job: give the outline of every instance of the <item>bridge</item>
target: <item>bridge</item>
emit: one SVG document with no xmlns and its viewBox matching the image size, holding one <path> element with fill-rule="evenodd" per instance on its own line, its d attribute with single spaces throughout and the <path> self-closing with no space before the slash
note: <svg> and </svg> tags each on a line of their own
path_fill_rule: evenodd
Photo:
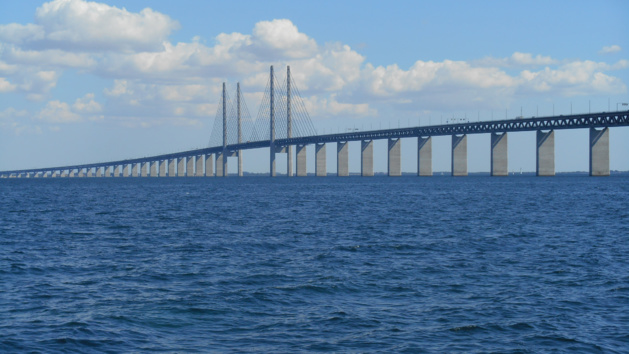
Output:
<svg viewBox="0 0 629 354">
<path fill-rule="evenodd" d="M 451 176 L 467 176 L 467 134 L 491 134 L 490 154 L 491 158 L 490 175 L 495 176 L 508 176 L 508 132 L 537 131 L 536 176 L 555 176 L 555 160 L 554 131 L 565 129 L 589 129 L 589 175 L 594 176 L 608 176 L 610 172 L 609 151 L 609 127 L 629 126 L 629 111 L 609 112 L 525 118 L 510 120 L 489 121 L 377 130 L 321 135 L 316 134 L 301 98 L 290 76 L 290 66 L 286 72 L 286 80 L 278 81 L 271 66 L 269 80 L 257 119 L 253 121 L 249 116 L 238 83 L 235 103 L 230 100 L 224 83 L 220 103 L 210 141 L 211 147 L 141 158 L 77 165 L 6 171 L 0 171 L 0 178 L 101 177 L 227 177 L 228 157 L 237 157 L 238 175 L 243 176 L 243 150 L 269 148 L 270 157 L 269 176 L 276 176 L 276 154 L 287 154 L 287 176 L 307 176 L 306 153 L 308 146 L 315 146 L 315 176 L 327 176 L 326 144 L 336 144 L 337 156 L 337 176 L 349 176 L 349 165 L 348 142 L 361 141 L 361 176 L 373 176 L 373 141 L 383 139 L 388 139 L 388 176 L 401 176 L 401 138 L 414 138 L 417 142 L 417 176 L 432 176 L 432 136 L 452 136 L 451 165 Z M 296 153 L 295 160 L 296 167 L 293 171 L 293 149 Z M 249 140 L 243 141 L 243 135 L 250 136 Z"/>
</svg>

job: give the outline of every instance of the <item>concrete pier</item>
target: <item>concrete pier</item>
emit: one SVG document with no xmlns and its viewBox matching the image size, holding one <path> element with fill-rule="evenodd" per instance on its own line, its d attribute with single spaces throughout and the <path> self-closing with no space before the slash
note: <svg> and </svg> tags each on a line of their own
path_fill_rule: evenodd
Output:
<svg viewBox="0 0 629 354">
<path fill-rule="evenodd" d="M 123 177 L 130 177 L 130 166 L 129 164 L 125 164 L 124 166 L 123 164 Z"/>
<path fill-rule="evenodd" d="M 239 150 L 235 153 L 237 153 L 238 169 L 238 176 L 242 177 L 243 175 L 243 163 L 242 154 L 242 150 Z"/>
<path fill-rule="evenodd" d="M 361 143 L 361 176 L 374 176 L 373 167 L 373 140 L 362 140 Z"/>
<path fill-rule="evenodd" d="M 187 158 L 186 156 L 186 177 L 193 177 L 194 175 L 194 159 L 192 156 L 188 156 Z"/>
<path fill-rule="evenodd" d="M 113 167 L 111 166 L 106 166 L 104 169 L 104 177 L 110 178 L 111 176 L 112 178 L 112 173 Z"/>
<path fill-rule="evenodd" d="M 327 176 L 326 155 L 326 144 L 325 143 L 321 144 L 315 144 L 315 175 L 318 177 L 322 177 Z"/>
<path fill-rule="evenodd" d="M 467 163 L 467 135 L 457 136 L 452 134 L 452 151 L 451 170 L 452 176 L 468 176 Z"/>
<path fill-rule="evenodd" d="M 184 167 L 185 161 L 185 157 L 180 157 L 178 158 L 177 159 L 177 176 L 180 177 L 185 177 L 185 171 Z"/>
<path fill-rule="evenodd" d="M 306 167 L 307 159 L 307 154 L 306 156 L 307 149 L 307 145 L 297 145 L 296 150 L 296 166 L 297 176 L 299 177 L 303 177 L 307 176 L 307 165 Z"/>
<path fill-rule="evenodd" d="M 508 176 L 508 137 L 507 133 L 498 134 L 496 133 L 491 133 L 491 176 Z"/>
<path fill-rule="evenodd" d="M 101 167 L 97 167 L 96 170 L 96 177 L 98 178 L 103 177 L 103 168 Z M 57 177 L 57 172 L 55 172 L 53 176 L 53 177 Z"/>
<path fill-rule="evenodd" d="M 121 169 L 121 165 L 115 165 L 114 170 L 114 176 L 112 177 L 120 177 Z M 74 177 L 72 174 L 71 177 Z"/>
<path fill-rule="evenodd" d="M 349 154 L 348 153 L 348 146 L 349 146 L 348 142 L 337 142 L 337 176 L 349 176 L 348 159 Z"/>
<path fill-rule="evenodd" d="M 388 139 L 388 176 L 401 176 L 401 139 L 397 138 L 398 139 Z"/>
<path fill-rule="evenodd" d="M 203 155 L 198 155 L 197 154 L 195 164 L 196 162 L 196 167 L 194 176 L 198 177 L 202 177 L 203 175 Z"/>
<path fill-rule="evenodd" d="M 94 170 L 93 168 L 89 168 L 87 171 L 87 177 L 90 178 L 94 177 Z"/>
<path fill-rule="evenodd" d="M 537 134 L 537 144 L 536 167 L 536 176 L 555 176 L 555 160 L 554 137 L 554 130 L 545 133 L 538 129 Z"/>
<path fill-rule="evenodd" d="M 418 137 L 418 176 L 432 176 L 432 137 Z"/>
<path fill-rule="evenodd" d="M 288 177 L 292 177 L 294 176 L 293 167 L 293 146 L 289 145 L 286 150 L 287 156 L 287 175 Z"/>
<path fill-rule="evenodd" d="M 609 146 L 609 128 L 605 128 L 598 130 L 594 128 L 590 128 L 589 172 L 590 176 L 610 176 Z"/>
<path fill-rule="evenodd" d="M 160 160 L 159 163 L 159 177 L 166 177 L 166 168 L 167 160 Z"/>
<path fill-rule="evenodd" d="M 85 169 L 79 169 L 78 177 L 83 178 L 85 177 Z M 35 177 L 38 177 L 38 174 L 35 174 Z"/>
<path fill-rule="evenodd" d="M 208 154 L 206 155 L 205 166 L 205 176 L 208 177 L 212 177 L 214 176 L 213 165 L 214 163 L 213 158 L 213 154 Z"/>
<path fill-rule="evenodd" d="M 227 158 L 224 155 L 224 153 L 217 153 L 216 162 L 216 176 L 218 177 L 222 177 L 226 176 L 225 170 L 227 167 L 227 163 L 223 160 Z"/>
<path fill-rule="evenodd" d="M 139 165 L 138 163 L 134 163 L 133 165 L 132 163 L 132 177 L 138 177 L 138 165 Z"/>
<path fill-rule="evenodd" d="M 168 160 L 168 176 L 171 177 L 176 177 L 175 168 L 175 163 L 176 163 L 175 159 L 172 159 L 172 158 Z"/>
<path fill-rule="evenodd" d="M 158 161 L 151 161 L 149 164 L 149 176 L 152 177 L 158 177 L 158 169 L 157 164 L 158 166 Z"/>
<path fill-rule="evenodd" d="M 141 177 L 147 177 L 148 175 L 148 164 L 147 162 L 143 162 L 142 161 L 140 170 L 141 174 Z"/>
</svg>

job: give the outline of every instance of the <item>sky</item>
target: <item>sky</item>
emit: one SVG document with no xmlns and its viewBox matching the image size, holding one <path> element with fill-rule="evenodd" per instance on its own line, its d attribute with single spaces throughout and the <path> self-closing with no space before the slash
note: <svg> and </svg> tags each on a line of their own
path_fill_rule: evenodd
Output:
<svg viewBox="0 0 629 354">
<path fill-rule="evenodd" d="M 0 3 L 0 170 L 38 168 L 135 158 L 207 147 L 220 99 L 221 85 L 225 81 L 231 91 L 239 81 L 250 114 L 256 117 L 272 65 L 281 79 L 288 64 L 317 133 L 327 133 L 448 123 L 457 118 L 473 121 L 628 109 L 629 59 L 629 1 L 315 1 L 143 1 L 23 0 Z M 588 171 L 588 130 L 568 130 L 555 132 L 556 171 Z M 509 133 L 509 171 L 535 171 L 535 132 Z M 610 129 L 610 169 L 629 171 L 629 127 Z M 468 171 L 488 172 L 490 164 L 490 136 L 486 134 L 468 136 Z M 450 172 L 450 137 L 433 138 L 433 169 L 437 172 Z M 250 172 L 268 172 L 268 149 L 244 152 L 244 170 Z M 417 139 L 402 139 L 402 172 L 417 172 Z M 374 142 L 374 170 L 386 172 L 386 141 Z M 359 142 L 350 143 L 350 172 L 360 171 Z M 328 173 L 336 170 L 335 147 L 327 147 Z M 314 148 L 308 150 L 308 172 L 314 172 Z M 285 160 L 278 158 L 278 172 L 285 168 Z"/>
</svg>

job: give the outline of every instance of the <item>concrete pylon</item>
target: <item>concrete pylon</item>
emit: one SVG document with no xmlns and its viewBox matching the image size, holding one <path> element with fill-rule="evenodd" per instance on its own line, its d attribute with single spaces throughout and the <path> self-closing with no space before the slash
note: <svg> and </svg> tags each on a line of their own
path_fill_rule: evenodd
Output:
<svg viewBox="0 0 629 354">
<path fill-rule="evenodd" d="M 398 139 L 388 139 L 388 176 L 401 176 L 401 139 L 397 138 Z"/>
<path fill-rule="evenodd" d="M 374 176 L 373 167 L 373 140 L 362 140 L 361 143 L 361 176 Z"/>
<path fill-rule="evenodd" d="M 506 132 L 501 134 L 491 133 L 491 176 L 508 176 L 508 136 Z"/>
<path fill-rule="evenodd" d="M 138 165 L 139 165 L 138 163 L 134 163 L 133 165 L 132 163 L 132 177 L 138 177 Z"/>
<path fill-rule="evenodd" d="M 188 156 L 187 158 L 186 156 L 186 177 L 193 177 L 194 175 L 194 159 L 192 156 Z"/>
<path fill-rule="evenodd" d="M 168 176 L 171 177 L 176 177 L 175 168 L 175 160 L 176 159 L 172 158 L 168 160 Z"/>
<path fill-rule="evenodd" d="M 119 165 L 115 165 L 114 170 L 114 176 L 112 177 L 120 177 L 120 170 L 121 166 Z M 70 176 L 70 177 L 74 177 L 74 172 L 73 170 Z"/>
<path fill-rule="evenodd" d="M 140 173 L 141 173 L 141 177 L 147 177 L 148 175 L 148 163 L 146 162 L 141 162 Z"/>
<path fill-rule="evenodd" d="M 432 176 L 432 141 L 431 137 L 418 137 L 418 176 Z"/>
<path fill-rule="evenodd" d="M 590 128 L 589 172 L 590 176 L 610 176 L 609 146 L 609 128 L 607 127 L 600 130 L 594 128 Z"/>
<path fill-rule="evenodd" d="M 124 166 L 123 164 L 123 177 L 129 177 L 130 175 L 130 168 L 129 164 L 125 164 Z"/>
<path fill-rule="evenodd" d="M 151 161 L 149 165 L 149 176 L 152 177 L 158 177 L 158 161 Z"/>
<path fill-rule="evenodd" d="M 554 137 L 554 130 L 545 133 L 538 129 L 536 136 L 537 136 L 536 176 L 555 176 L 555 160 Z"/>
<path fill-rule="evenodd" d="M 177 176 L 180 177 L 185 177 L 185 167 L 184 169 L 185 161 L 185 157 L 178 157 L 177 160 Z"/>
<path fill-rule="evenodd" d="M 457 136 L 452 134 L 452 149 L 451 170 L 452 176 L 468 176 L 467 163 L 467 135 Z"/>
<path fill-rule="evenodd" d="M 213 168 L 214 164 L 213 158 L 213 154 L 206 154 L 205 167 L 205 176 L 208 177 L 212 177 L 214 176 L 214 172 Z"/>
<path fill-rule="evenodd" d="M 204 175 L 203 166 L 204 156 L 202 155 L 198 155 L 197 154 L 195 164 L 196 162 L 195 170 L 195 174 L 193 174 L 197 177 L 201 177 Z"/>
<path fill-rule="evenodd" d="M 166 177 L 166 170 L 167 160 L 160 160 L 159 163 L 159 177 Z"/>
<path fill-rule="evenodd" d="M 299 177 L 303 177 L 307 176 L 307 165 L 306 167 L 307 159 L 307 154 L 306 156 L 307 149 L 307 145 L 297 145 L 296 150 L 296 164 L 297 176 Z"/>
<path fill-rule="evenodd" d="M 349 176 L 348 161 L 348 142 L 337 142 L 337 176 L 341 177 L 342 176 Z"/>
<path fill-rule="evenodd" d="M 216 176 L 219 177 L 226 177 L 226 173 L 227 163 L 223 161 L 226 160 L 227 158 L 223 152 L 221 152 L 216 154 Z"/>
<path fill-rule="evenodd" d="M 323 177 L 327 176 L 326 155 L 326 143 L 320 144 L 316 143 L 315 146 L 315 175 L 318 177 Z"/>
</svg>

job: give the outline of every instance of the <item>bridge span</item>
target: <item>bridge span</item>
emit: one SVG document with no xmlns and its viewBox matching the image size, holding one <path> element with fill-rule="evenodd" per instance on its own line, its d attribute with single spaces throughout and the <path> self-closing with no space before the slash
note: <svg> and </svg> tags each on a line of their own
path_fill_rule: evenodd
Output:
<svg viewBox="0 0 629 354">
<path fill-rule="evenodd" d="M 555 176 L 555 156 L 554 131 L 566 129 L 589 129 L 589 172 L 591 176 L 608 176 L 610 172 L 609 149 L 609 129 L 613 127 L 629 126 L 629 111 L 608 112 L 515 119 L 413 127 L 321 135 L 293 136 L 292 103 L 290 68 L 287 68 L 286 90 L 280 102 L 286 105 L 281 111 L 276 105 L 275 99 L 273 66 L 271 67 L 269 100 L 268 105 L 268 139 L 242 142 L 240 87 L 237 92 L 236 123 L 237 141 L 229 143 L 228 132 L 227 101 L 224 83 L 221 101 L 222 119 L 222 144 L 217 146 L 149 157 L 76 165 L 6 171 L 0 171 L 0 178 L 97 177 L 226 177 L 228 157 L 238 157 L 238 175 L 243 176 L 242 150 L 269 148 L 270 158 L 269 175 L 275 176 L 276 153 L 285 153 L 287 158 L 287 176 L 307 176 L 306 151 L 309 145 L 315 148 L 315 176 L 327 176 L 326 145 L 335 144 L 337 155 L 337 176 L 349 176 L 348 142 L 361 141 L 361 176 L 373 176 L 373 140 L 388 139 L 388 176 L 401 176 L 401 138 L 414 138 L 417 144 L 417 176 L 432 176 L 432 136 L 451 136 L 451 176 L 464 176 L 468 175 L 467 160 L 467 134 L 491 134 L 490 154 L 491 160 L 490 175 L 495 176 L 508 176 L 508 132 L 537 131 L 536 172 L 538 176 Z M 282 138 L 277 138 L 276 110 L 283 112 Z M 296 152 L 293 162 L 293 148 Z"/>
</svg>

